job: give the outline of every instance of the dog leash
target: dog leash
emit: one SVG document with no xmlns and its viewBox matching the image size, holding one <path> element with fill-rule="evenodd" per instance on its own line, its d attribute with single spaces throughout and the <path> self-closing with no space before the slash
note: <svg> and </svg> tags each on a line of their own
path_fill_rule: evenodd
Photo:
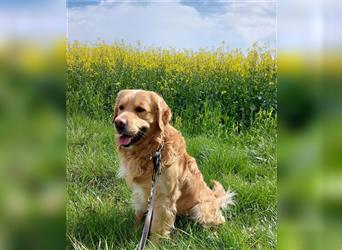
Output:
<svg viewBox="0 0 342 250">
<path fill-rule="evenodd" d="M 146 244 L 147 239 L 149 235 L 150 231 L 151 224 L 153 216 L 153 210 L 156 194 L 156 185 L 158 178 L 161 173 L 161 153 L 163 148 L 163 144 L 161 144 L 159 148 L 157 150 L 151 157 L 153 161 L 153 168 L 152 179 L 150 195 L 148 199 L 148 207 L 144 225 L 141 238 L 138 246 L 137 250 L 143 250 Z"/>
</svg>

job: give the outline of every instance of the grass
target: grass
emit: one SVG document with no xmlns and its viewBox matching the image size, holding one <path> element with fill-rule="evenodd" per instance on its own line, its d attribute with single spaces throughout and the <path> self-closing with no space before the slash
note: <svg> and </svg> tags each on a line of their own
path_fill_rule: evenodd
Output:
<svg viewBox="0 0 342 250">
<path fill-rule="evenodd" d="M 204 133 L 197 135 L 184 135 L 186 140 L 189 153 L 195 157 L 204 177 L 207 182 L 211 179 L 215 179 L 219 181 L 226 187 L 237 193 L 236 204 L 224 212 L 227 222 L 216 230 L 205 229 L 187 218 L 176 218 L 176 230 L 170 239 L 164 239 L 158 249 L 276 249 L 276 220 L 277 216 L 276 199 L 276 181 L 277 177 L 276 162 L 276 128 L 263 118 L 264 122 L 245 132 L 227 131 L 224 136 L 208 135 Z M 72 115 L 67 118 L 67 249 L 135 249 L 139 241 L 141 229 L 136 232 L 132 231 L 133 217 L 133 210 L 130 204 L 131 193 L 123 180 L 117 178 L 118 160 L 114 139 L 114 131 L 110 122 L 94 120 L 86 116 Z"/>
<path fill-rule="evenodd" d="M 173 124 L 184 134 L 190 154 L 196 158 L 205 180 L 216 179 L 226 187 L 237 193 L 236 204 L 225 211 L 226 223 L 215 231 L 203 228 L 187 218 L 176 218 L 176 230 L 171 239 L 163 239 L 159 248 L 166 249 L 274 249 L 276 245 L 276 119 L 277 115 L 276 86 L 276 59 L 272 50 L 254 45 L 244 54 L 241 50 L 227 51 L 222 47 L 213 51 L 203 50 L 199 51 L 150 48 L 143 49 L 122 44 L 99 44 L 92 46 L 76 43 L 68 46 L 67 61 L 67 111 L 69 115 L 67 119 L 67 224 L 68 248 L 83 249 L 136 249 L 142 230 L 132 231 L 133 217 L 133 210 L 130 205 L 131 193 L 124 182 L 116 177 L 119 163 L 114 140 L 114 132 L 109 118 L 116 95 L 119 90 L 127 88 L 138 88 L 155 91 L 161 94 L 173 111 Z"/>
</svg>

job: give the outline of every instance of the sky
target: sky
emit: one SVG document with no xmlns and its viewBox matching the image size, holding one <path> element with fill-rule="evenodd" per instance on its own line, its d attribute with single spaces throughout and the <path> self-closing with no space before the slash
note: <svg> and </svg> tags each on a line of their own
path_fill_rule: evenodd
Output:
<svg viewBox="0 0 342 250">
<path fill-rule="evenodd" d="M 276 47 L 276 21 L 277 2 L 272 0 L 265 0 L 261 1 L 251 0 L 216 1 L 156 1 L 131 1 L 99 0 L 68 0 L 67 4 L 68 14 L 68 41 L 72 42 L 76 40 L 81 42 L 94 43 L 101 41 L 108 43 L 115 41 L 123 41 L 134 45 L 138 41 L 144 46 L 151 46 L 167 48 L 188 49 L 197 50 L 201 48 L 214 49 L 223 44 L 230 48 L 248 49 L 255 41 L 262 45 L 267 44 L 272 48 Z"/>
<path fill-rule="evenodd" d="M 326 48 L 342 48 L 342 11 L 342 0 L 289 0 L 276 2 L 276 0 L 210 0 L 154 0 L 133 1 L 99 0 L 67 0 L 67 5 L 65 0 L 1 0 L 0 5 L 0 46 L 4 42 L 16 39 L 31 40 L 46 43 L 56 40 L 64 39 L 67 29 L 69 42 L 76 40 L 83 42 L 92 43 L 102 40 L 108 43 L 119 40 L 123 40 L 134 45 L 138 40 L 144 45 L 151 46 L 186 48 L 192 49 L 217 47 L 224 41 L 226 46 L 233 48 L 246 48 L 256 41 L 260 44 L 267 42 L 272 47 L 280 50 L 301 51 L 321 51 Z"/>
</svg>

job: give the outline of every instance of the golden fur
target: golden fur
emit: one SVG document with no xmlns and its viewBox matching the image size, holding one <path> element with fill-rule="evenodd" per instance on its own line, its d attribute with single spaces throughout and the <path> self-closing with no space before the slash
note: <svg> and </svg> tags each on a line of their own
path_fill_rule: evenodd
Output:
<svg viewBox="0 0 342 250">
<path fill-rule="evenodd" d="M 157 184 L 157 193 L 151 229 L 152 237 L 161 236 L 167 236 L 174 225 L 176 215 L 188 215 L 204 226 L 210 226 L 222 224 L 225 220 L 220 209 L 224 208 L 233 202 L 232 198 L 234 193 L 226 192 L 219 182 L 213 181 L 213 189 L 211 190 L 204 181 L 194 158 L 187 154 L 185 141 L 180 132 L 170 125 L 171 115 L 171 110 L 162 98 L 154 92 L 139 90 L 123 90 L 118 93 L 114 108 L 113 123 L 123 119 L 127 124 L 127 134 L 132 136 L 138 133 L 141 128 L 145 128 L 143 137 L 136 143 L 127 147 L 120 145 L 120 134 L 117 134 L 118 146 L 121 161 L 119 175 L 124 178 L 133 192 L 133 204 L 135 211 L 135 225 L 140 223 L 147 208 L 147 200 L 150 193 L 152 166 L 151 156 L 158 148 L 160 144 L 164 144 L 162 155 L 162 171 Z"/>
</svg>

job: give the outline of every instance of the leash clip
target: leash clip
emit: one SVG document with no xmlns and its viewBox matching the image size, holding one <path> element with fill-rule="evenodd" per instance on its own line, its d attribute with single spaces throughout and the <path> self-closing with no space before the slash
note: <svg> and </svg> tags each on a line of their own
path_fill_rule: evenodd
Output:
<svg viewBox="0 0 342 250">
<path fill-rule="evenodd" d="M 159 148 L 157 150 L 151 157 L 153 161 L 153 169 L 155 174 L 159 175 L 161 172 L 161 153 L 163 148 L 163 144 L 160 144 Z"/>
</svg>

